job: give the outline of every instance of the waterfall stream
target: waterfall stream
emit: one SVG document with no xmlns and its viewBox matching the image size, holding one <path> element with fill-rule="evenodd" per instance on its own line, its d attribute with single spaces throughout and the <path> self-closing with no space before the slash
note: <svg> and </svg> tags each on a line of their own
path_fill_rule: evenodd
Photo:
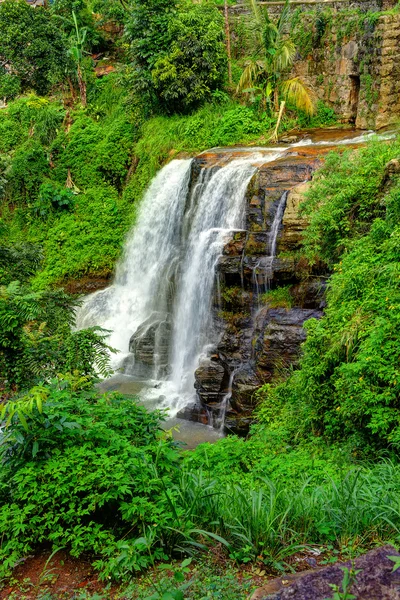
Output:
<svg viewBox="0 0 400 600">
<path fill-rule="evenodd" d="M 195 399 L 194 376 L 200 358 L 216 340 L 211 308 L 215 284 L 215 268 L 224 246 L 231 233 L 244 227 L 245 196 L 249 182 L 256 170 L 256 164 L 275 160 L 281 155 L 278 151 L 268 155 L 250 154 L 220 166 L 203 167 L 193 186 L 191 180 L 192 160 L 174 160 L 162 169 L 154 179 L 141 203 L 136 223 L 126 242 L 123 258 L 118 265 L 113 285 L 88 297 L 77 313 L 77 328 L 98 325 L 110 331 L 109 344 L 119 351 L 113 366 L 139 378 L 152 380 L 152 384 L 141 394 L 143 400 L 168 408 L 172 415 Z M 130 349 L 140 354 L 142 361 L 136 361 Z"/>
</svg>

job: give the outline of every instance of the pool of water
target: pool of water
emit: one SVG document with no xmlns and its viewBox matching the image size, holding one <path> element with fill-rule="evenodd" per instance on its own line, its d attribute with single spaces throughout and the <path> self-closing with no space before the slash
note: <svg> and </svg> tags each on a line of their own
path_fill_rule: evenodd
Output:
<svg viewBox="0 0 400 600">
<path fill-rule="evenodd" d="M 208 442 L 212 443 L 224 437 L 224 434 L 210 426 L 176 417 L 168 418 L 162 424 L 162 428 L 167 431 L 170 431 L 173 437 L 177 441 L 182 442 L 182 449 L 192 449 L 201 443 Z M 156 409 L 159 405 L 156 395 L 157 383 L 143 380 L 141 381 L 127 375 L 118 374 L 109 379 L 102 381 L 98 386 L 101 391 L 106 392 L 116 391 L 128 396 L 135 396 L 140 404 L 144 405 L 149 410 Z M 146 398 L 145 402 L 141 401 L 141 397 L 146 391 L 153 388 L 151 396 L 155 399 L 151 404 Z"/>
</svg>

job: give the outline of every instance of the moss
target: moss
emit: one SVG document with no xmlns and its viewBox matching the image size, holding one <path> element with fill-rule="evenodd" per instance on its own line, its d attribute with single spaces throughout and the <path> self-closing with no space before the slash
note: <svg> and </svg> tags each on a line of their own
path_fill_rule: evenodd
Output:
<svg viewBox="0 0 400 600">
<path fill-rule="evenodd" d="M 262 302 L 266 304 L 271 308 L 283 308 L 288 309 L 292 308 L 294 304 L 292 294 L 291 296 L 290 286 L 286 286 L 284 287 L 280 287 L 265 293 L 261 297 Z"/>
</svg>

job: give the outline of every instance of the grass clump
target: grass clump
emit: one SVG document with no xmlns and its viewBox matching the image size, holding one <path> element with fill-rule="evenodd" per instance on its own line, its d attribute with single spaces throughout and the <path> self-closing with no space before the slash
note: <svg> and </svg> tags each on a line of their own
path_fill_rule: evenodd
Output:
<svg viewBox="0 0 400 600">
<path fill-rule="evenodd" d="M 290 291 L 290 286 L 284 286 L 269 291 L 261 295 L 261 301 L 266 304 L 271 308 L 283 308 L 288 309 L 292 308 L 294 303 L 293 298 Z"/>
</svg>

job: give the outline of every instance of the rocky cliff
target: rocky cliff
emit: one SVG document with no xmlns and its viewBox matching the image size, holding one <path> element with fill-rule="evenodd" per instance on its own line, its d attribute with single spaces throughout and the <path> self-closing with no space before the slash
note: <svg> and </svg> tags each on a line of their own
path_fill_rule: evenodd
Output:
<svg viewBox="0 0 400 600">
<path fill-rule="evenodd" d="M 365 129 L 379 129 L 397 122 L 400 115 L 400 14 L 395 11 L 393 0 L 360 0 L 354 2 L 326 1 L 320 2 L 291 2 L 291 12 L 290 32 L 298 50 L 292 76 L 300 76 L 315 92 L 318 98 L 334 109 L 341 121 Z M 232 44 L 236 58 L 252 54 L 252 41 L 244 33 L 250 18 L 245 4 L 231 7 Z M 284 2 L 265 3 L 272 19 L 280 14 Z"/>
<path fill-rule="evenodd" d="M 225 247 L 217 268 L 217 281 L 214 304 L 214 319 L 220 334 L 220 340 L 209 357 L 203 360 L 196 372 L 196 386 L 200 403 L 191 413 L 201 420 L 210 420 L 217 424 L 224 410 L 226 427 L 237 432 L 246 431 L 252 418 L 252 413 L 257 400 L 256 392 L 259 387 L 283 375 L 290 365 L 297 364 L 301 343 L 305 340 L 304 322 L 308 319 L 321 317 L 324 300 L 325 273 L 315 268 L 311 271 L 301 252 L 301 241 L 305 223 L 299 212 L 299 206 L 315 170 L 322 161 L 305 150 L 287 156 L 275 162 L 260 165 L 249 186 L 246 198 L 246 230 L 235 233 Z M 276 214 L 284 201 L 284 211 L 277 233 L 276 256 L 271 256 L 269 244 Z M 215 157 L 210 153 L 197 158 L 202 164 L 215 162 Z"/>
</svg>

